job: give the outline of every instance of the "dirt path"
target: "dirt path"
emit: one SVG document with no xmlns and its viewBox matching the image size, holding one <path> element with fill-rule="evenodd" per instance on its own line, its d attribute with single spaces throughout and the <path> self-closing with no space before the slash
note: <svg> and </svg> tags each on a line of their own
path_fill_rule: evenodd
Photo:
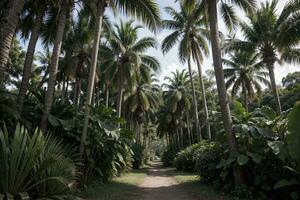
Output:
<svg viewBox="0 0 300 200">
<path fill-rule="evenodd" d="M 155 162 L 150 170 L 149 168 L 149 173 L 142 184 L 139 187 L 141 191 L 141 194 L 144 194 L 137 200 L 199 200 L 199 199 L 192 196 L 182 189 L 180 186 L 173 177 L 168 175 L 167 170 L 169 170 L 161 167 L 161 163 L 156 162 L 156 164 Z"/>
</svg>

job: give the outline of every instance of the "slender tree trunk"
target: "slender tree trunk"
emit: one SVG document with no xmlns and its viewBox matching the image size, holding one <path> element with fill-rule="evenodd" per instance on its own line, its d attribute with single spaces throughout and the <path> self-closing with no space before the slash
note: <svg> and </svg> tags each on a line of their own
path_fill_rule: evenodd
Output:
<svg viewBox="0 0 300 200">
<path fill-rule="evenodd" d="M 225 86 L 224 75 L 222 63 L 221 53 L 219 41 L 218 21 L 217 4 L 217 0 L 208 0 L 208 11 L 210 27 L 211 39 L 212 47 L 212 51 L 214 66 L 215 73 L 217 85 L 219 101 L 221 109 L 222 117 L 230 152 L 232 154 L 236 154 L 238 151 L 236 139 L 232 126 L 232 120 L 230 111 L 228 98 Z M 243 182 L 242 177 L 242 173 L 238 168 L 234 168 L 233 171 L 235 184 L 238 185 Z"/>
<path fill-rule="evenodd" d="M 243 91 L 244 99 L 244 103 L 246 111 L 248 112 L 248 99 L 247 90 L 246 86 L 244 82 L 242 82 Z"/>
<path fill-rule="evenodd" d="M 27 49 L 23 72 L 21 85 L 19 91 L 18 97 L 18 101 L 19 111 L 22 112 L 23 108 L 23 106 L 27 90 L 28 90 L 30 77 L 31 75 L 31 69 L 32 67 L 35 50 L 39 35 L 41 26 L 43 21 L 43 17 L 45 12 L 45 8 L 41 8 L 38 13 L 35 20 L 34 26 L 32 30 L 29 43 Z"/>
<path fill-rule="evenodd" d="M 270 78 L 271 85 L 273 92 L 274 97 L 276 104 L 276 106 L 277 114 L 280 115 L 282 111 L 280 99 L 276 83 L 274 71 L 274 63 L 273 63 L 268 66 L 268 67 Z"/>
<path fill-rule="evenodd" d="M 121 117 L 122 109 L 123 95 L 123 89 L 124 88 L 120 87 L 119 92 L 118 102 L 117 107 L 117 112 L 119 119 Z"/>
<path fill-rule="evenodd" d="M 108 109 L 109 105 L 109 87 L 110 86 L 106 85 L 106 106 Z"/>
<path fill-rule="evenodd" d="M 1 21 L 0 24 L 0 87 L 2 87 L 5 80 L 6 75 L 7 71 L 7 64 L 9 56 L 9 53 L 14 35 L 18 24 L 19 22 L 19 17 L 23 8 L 25 1 L 26 0 L 9 0 L 7 10 L 5 10 L 4 17 Z"/>
<path fill-rule="evenodd" d="M 200 83 L 201 90 L 203 101 L 203 105 L 205 116 L 205 122 L 207 133 L 207 135 L 210 141 L 212 139 L 211 135 L 210 124 L 209 114 L 208 109 L 206 95 L 205 87 L 203 79 L 202 71 L 201 66 L 199 59 L 197 59 L 197 63 L 199 79 Z"/>
<path fill-rule="evenodd" d="M 40 127 L 43 132 L 45 133 L 47 129 L 48 119 L 48 117 L 50 113 L 54 95 L 56 79 L 57 75 L 59 58 L 61 50 L 62 41 L 66 24 L 67 16 L 68 15 L 67 11 L 67 7 L 66 3 L 68 2 L 63 1 L 62 4 L 62 8 L 59 15 L 59 21 L 58 23 L 56 35 L 54 43 L 52 56 L 51 59 L 51 63 L 49 67 L 49 75 L 47 91 L 46 93 L 44 107 L 42 118 L 40 123 Z"/>
<path fill-rule="evenodd" d="M 192 143 L 191 138 L 190 125 L 188 114 L 189 113 L 186 113 L 187 127 L 188 134 L 189 144 L 190 146 Z"/>
<path fill-rule="evenodd" d="M 96 69 L 97 64 L 98 56 L 99 45 L 102 28 L 103 15 L 104 15 L 105 8 L 102 2 L 98 1 L 97 10 L 96 22 L 96 26 L 94 40 L 92 52 L 92 64 L 89 73 L 88 87 L 87 96 L 85 104 L 85 108 L 84 123 L 83 128 L 80 145 L 80 157 L 82 158 L 84 151 L 87 135 L 88 126 L 89 122 L 90 108 L 95 79 Z"/>
<path fill-rule="evenodd" d="M 199 124 L 198 110 L 196 96 L 194 84 L 192 73 L 191 64 L 191 58 L 189 55 L 188 60 L 188 64 L 189 76 L 191 84 L 192 90 L 192 95 L 194 111 L 196 126 L 196 130 L 198 139 L 200 142 L 202 138 L 201 133 L 200 127 Z"/>
</svg>

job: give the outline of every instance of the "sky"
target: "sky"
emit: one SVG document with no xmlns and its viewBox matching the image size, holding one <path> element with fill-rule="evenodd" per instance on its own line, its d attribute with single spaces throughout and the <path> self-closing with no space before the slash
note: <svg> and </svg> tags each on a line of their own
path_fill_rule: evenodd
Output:
<svg viewBox="0 0 300 200">
<path fill-rule="evenodd" d="M 160 50 L 160 46 L 163 40 L 167 35 L 171 33 L 170 31 L 166 30 L 161 30 L 154 34 L 145 28 L 139 31 L 139 37 L 145 37 L 150 36 L 154 37 L 157 41 L 159 45 L 159 49 L 152 49 L 148 50 L 147 54 L 156 57 L 159 61 L 161 65 L 161 69 L 157 72 L 157 76 L 162 84 L 165 76 L 170 76 L 173 71 L 176 71 L 176 69 L 187 69 L 187 65 L 180 62 L 178 58 L 178 45 L 176 45 L 164 56 Z M 289 73 L 296 71 L 300 71 L 300 67 L 292 65 L 285 64 L 281 66 L 277 64 L 275 67 L 275 75 L 277 84 L 280 85 L 282 78 L 286 76 Z M 169 18 L 168 14 L 163 11 L 166 6 L 170 6 L 176 9 L 180 7 L 172 0 L 157 0 L 160 8 L 161 12 L 162 19 L 167 19 Z M 213 70 L 213 62 L 211 57 L 207 57 L 202 64 L 203 72 L 207 70 Z M 120 19 L 124 20 L 128 20 L 128 18 L 122 15 L 118 16 L 114 16 L 110 10 L 106 10 L 106 14 L 116 23 L 120 21 Z M 221 20 L 219 20 L 219 29 L 226 35 L 228 34 L 227 30 Z M 282 10 L 287 0 L 279 0 L 278 7 L 278 13 Z M 237 9 L 237 15 L 238 13 L 241 20 L 246 20 L 246 18 L 243 13 L 243 12 Z M 37 51 L 42 51 L 42 47 L 40 42 L 37 47 Z M 197 69 L 195 63 L 192 63 L 192 69 L 195 70 Z M 236 34 L 241 39 L 242 35 L 238 30 Z M 259 5 L 267 0 L 258 0 L 258 5 Z M 25 49 L 27 43 L 23 43 Z M 137 24 L 140 22 L 136 22 Z"/>
<path fill-rule="evenodd" d="M 175 45 L 171 51 L 164 56 L 158 47 L 158 49 L 152 49 L 147 52 L 149 54 L 156 57 L 160 61 L 161 65 L 161 69 L 157 74 L 160 82 L 164 82 L 164 77 L 169 76 L 172 72 L 177 70 L 175 69 L 187 69 L 187 65 L 180 62 L 178 58 L 178 45 Z M 275 67 L 275 75 L 277 84 L 280 85 L 282 78 L 286 76 L 289 73 L 296 71 L 300 71 L 300 67 L 287 64 L 281 66 L 277 65 Z M 159 44 L 161 44 L 163 40 L 167 35 L 171 33 L 170 31 L 166 30 L 162 30 L 158 33 L 154 34 L 146 30 L 142 30 L 140 33 L 140 37 L 151 36 L 155 37 Z M 164 7 L 169 6 L 173 7 L 173 8 L 177 9 L 180 7 L 175 3 L 173 3 L 173 0 L 157 0 L 160 8 L 163 19 L 167 19 L 170 17 L 164 11 Z M 204 61 L 202 65 L 203 71 L 209 70 L 213 69 L 213 62 L 211 57 L 209 57 L 204 59 Z M 281 12 L 287 0 L 279 0 L 278 5 L 278 12 Z M 226 36 L 228 33 L 224 25 L 220 19 L 219 22 L 219 28 Z M 243 21 L 247 19 L 246 18 L 243 13 L 243 12 L 237 9 L 237 13 L 239 14 L 239 18 Z M 237 37 L 242 38 L 242 34 L 237 30 Z M 267 0 L 258 0 L 258 5 L 265 2 Z M 194 62 L 192 65 L 193 70 L 197 70 L 197 68 Z M 119 16 L 115 21 L 119 21 L 119 18 L 124 18 L 123 16 Z M 110 17 L 114 16 L 108 12 Z"/>
</svg>

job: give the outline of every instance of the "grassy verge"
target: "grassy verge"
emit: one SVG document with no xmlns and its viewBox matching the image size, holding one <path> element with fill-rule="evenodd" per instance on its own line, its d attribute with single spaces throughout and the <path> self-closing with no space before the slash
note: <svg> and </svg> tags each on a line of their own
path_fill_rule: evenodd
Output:
<svg viewBox="0 0 300 200">
<path fill-rule="evenodd" d="M 228 198 L 223 194 L 222 193 L 215 190 L 213 188 L 202 183 L 201 182 L 198 175 L 195 173 L 184 172 L 180 172 L 175 170 L 168 171 L 182 187 L 188 192 L 194 196 L 201 198 L 199 199 L 219 200 L 228 200 Z"/>
<path fill-rule="evenodd" d="M 137 188 L 137 185 L 141 184 L 146 176 L 146 170 L 134 170 L 131 172 L 116 178 L 109 183 L 105 184 L 100 183 L 96 181 L 89 185 L 84 193 L 85 198 L 89 200 L 127 200 L 139 195 Z"/>
</svg>

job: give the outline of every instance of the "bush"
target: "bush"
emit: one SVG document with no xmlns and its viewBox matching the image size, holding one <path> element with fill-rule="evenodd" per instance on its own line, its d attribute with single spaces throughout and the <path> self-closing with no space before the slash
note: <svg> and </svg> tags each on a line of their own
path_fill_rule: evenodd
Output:
<svg viewBox="0 0 300 200">
<path fill-rule="evenodd" d="M 41 132 L 37 130 L 30 137 L 27 131 L 23 126 L 17 125 L 14 134 L 8 132 L 5 126 L 2 130 L 0 128 L 0 173 L 2 177 L 0 179 L 0 197 L 1 193 L 5 195 L 4 199 L 9 199 L 13 197 L 33 199 L 64 199 L 71 196 L 73 192 L 71 186 L 76 181 L 75 176 L 76 166 L 73 160 L 75 156 L 73 149 L 64 147 L 62 141 L 49 136 L 45 137 Z"/>
<path fill-rule="evenodd" d="M 174 160 L 174 164 L 177 170 L 184 171 L 195 171 L 195 154 L 194 154 L 197 149 L 201 148 L 202 144 L 203 143 L 197 143 L 199 144 L 194 144 L 190 146 L 185 149 L 180 151 L 177 155 Z"/>
<path fill-rule="evenodd" d="M 195 168 L 198 173 L 203 180 L 205 181 L 209 181 L 211 182 L 219 179 L 221 170 L 220 170 L 216 168 L 219 163 L 220 163 L 222 156 L 223 152 L 222 148 L 219 144 L 212 142 L 210 143 L 206 142 L 202 142 L 199 148 L 195 150 L 194 154 L 195 164 Z"/>
<path fill-rule="evenodd" d="M 145 164 L 144 163 L 145 157 L 144 149 L 145 150 L 144 146 L 140 145 L 142 144 L 135 143 L 132 148 L 133 154 L 133 162 L 132 167 L 135 169 L 139 169 L 141 165 Z"/>
<path fill-rule="evenodd" d="M 162 159 L 164 166 L 171 166 L 173 165 L 173 161 L 176 156 L 176 155 L 178 152 L 179 151 L 177 147 L 175 146 L 168 146 L 166 150 L 165 150 L 163 154 Z"/>
</svg>

